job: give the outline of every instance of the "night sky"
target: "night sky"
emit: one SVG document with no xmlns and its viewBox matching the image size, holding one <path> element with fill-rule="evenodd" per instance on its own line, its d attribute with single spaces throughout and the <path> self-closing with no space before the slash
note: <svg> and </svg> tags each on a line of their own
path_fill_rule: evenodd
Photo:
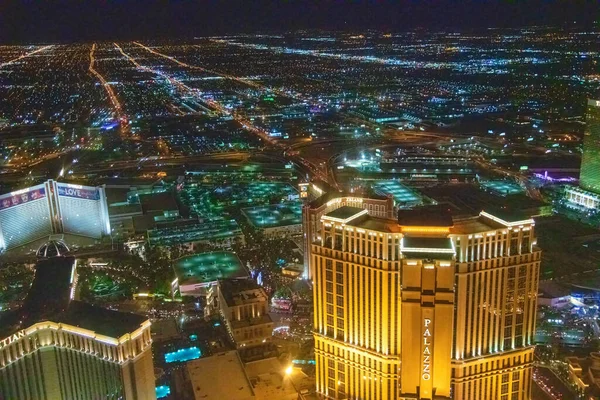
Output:
<svg viewBox="0 0 600 400">
<path fill-rule="evenodd" d="M 555 1 L 476 1 L 472 0 L 384 1 L 296 1 L 234 0 L 212 1 L 205 0 L 171 1 L 144 0 L 140 1 L 95 0 L 63 1 L 40 0 L 0 0 L 0 43 L 27 42 L 64 42 L 119 39 L 185 37 L 245 32 L 279 32 L 302 29 L 355 30 L 370 29 L 397 32 L 421 28 L 429 30 L 474 30 L 492 27 L 519 27 L 531 25 L 590 26 L 600 19 L 600 2 L 596 0 L 588 1 L 571 0 Z"/>
</svg>

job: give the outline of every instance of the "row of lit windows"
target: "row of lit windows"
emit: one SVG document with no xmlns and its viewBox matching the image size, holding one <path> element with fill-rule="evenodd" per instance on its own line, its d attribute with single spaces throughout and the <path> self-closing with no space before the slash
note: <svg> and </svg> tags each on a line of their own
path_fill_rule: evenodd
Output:
<svg viewBox="0 0 600 400">
<path fill-rule="evenodd" d="M 457 321 L 457 326 L 470 327 L 463 330 L 462 343 L 458 343 L 455 335 L 455 351 L 458 358 L 468 357 L 505 350 L 529 344 L 533 335 L 535 314 L 531 309 L 535 306 L 535 297 L 528 296 L 526 284 L 529 276 L 530 285 L 529 289 L 537 288 L 537 267 L 535 263 L 525 266 L 521 265 L 495 270 L 486 270 L 473 274 L 468 274 L 462 279 L 457 279 L 457 293 L 461 293 L 460 286 L 465 284 L 465 299 L 458 299 L 459 304 L 464 304 L 466 308 L 463 321 Z M 522 325 L 513 332 L 513 315 L 518 324 L 522 324 L 524 317 L 527 321 L 526 328 Z M 499 342 L 498 335 L 502 335 Z M 505 318 L 510 314 L 511 318 Z"/>
<path fill-rule="evenodd" d="M 510 233 L 502 233 L 496 230 L 496 234 L 483 236 L 469 237 L 465 235 L 461 236 L 452 236 L 456 249 L 457 259 L 461 262 L 470 262 L 493 258 L 530 253 L 532 249 L 532 233 L 530 229 L 526 231 L 517 231 Z"/>
<path fill-rule="evenodd" d="M 130 356 L 134 356 L 140 353 L 150 345 L 151 340 L 149 330 L 144 331 L 143 334 L 132 340 L 133 346 L 116 345 L 105 344 L 93 339 L 65 331 L 48 329 L 49 330 L 42 330 L 33 335 L 29 335 L 22 339 L 0 350 L 0 366 L 3 367 L 17 360 L 26 354 L 32 352 L 41 347 L 48 346 L 54 346 L 72 349 L 82 352 L 88 353 L 107 360 L 116 362 L 124 360 Z M 47 343 L 42 344 L 42 341 Z"/>
<path fill-rule="evenodd" d="M 0 370 L 0 397 L 9 399 L 34 398 L 42 400 L 54 400 L 48 395 L 47 388 L 54 382 L 60 386 L 60 392 L 67 398 L 99 398 L 115 400 L 123 397 L 123 383 L 119 364 L 109 362 L 81 352 L 65 348 L 53 348 L 50 352 L 36 352 L 30 357 L 25 358 L 5 368 Z M 47 369 L 46 365 L 53 365 L 53 368 Z M 42 386 L 43 381 L 48 386 Z M 46 363 L 44 359 L 51 361 Z M 54 381 L 55 376 L 58 380 Z"/>
<path fill-rule="evenodd" d="M 398 380 L 398 366 L 393 362 L 382 362 L 367 356 L 348 351 L 341 346 L 334 346 L 317 339 L 316 344 L 317 378 L 317 390 L 331 397 L 347 395 L 351 398 L 365 398 L 385 400 L 391 398 L 397 398 Z"/>
</svg>

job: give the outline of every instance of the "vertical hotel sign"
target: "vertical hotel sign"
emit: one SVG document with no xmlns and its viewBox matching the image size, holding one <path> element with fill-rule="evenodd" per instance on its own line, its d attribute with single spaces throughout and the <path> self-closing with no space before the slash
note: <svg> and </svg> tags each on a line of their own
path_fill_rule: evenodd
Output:
<svg viewBox="0 0 600 400">
<path fill-rule="evenodd" d="M 432 333 L 431 335 L 432 328 L 431 324 L 432 322 L 431 318 L 424 318 L 423 323 L 423 349 L 422 356 L 423 356 L 422 363 L 422 374 L 421 376 L 423 381 L 427 381 L 431 380 L 431 369 L 432 347 Z"/>
<path fill-rule="evenodd" d="M 431 332 L 431 318 L 424 318 L 423 321 L 423 367 L 421 371 L 421 378 L 425 381 L 431 380 L 431 341 L 432 337 Z"/>
<path fill-rule="evenodd" d="M 433 379 L 434 329 L 434 320 L 433 316 L 434 312 L 433 308 L 426 307 L 422 309 L 421 326 L 421 354 L 420 377 L 420 394 L 422 398 L 429 399 L 433 398 L 434 383 Z"/>
</svg>

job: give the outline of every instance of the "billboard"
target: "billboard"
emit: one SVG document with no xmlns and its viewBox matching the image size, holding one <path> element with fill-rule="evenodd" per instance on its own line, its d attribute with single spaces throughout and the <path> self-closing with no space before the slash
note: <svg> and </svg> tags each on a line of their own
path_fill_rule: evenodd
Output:
<svg viewBox="0 0 600 400">
<path fill-rule="evenodd" d="M 46 191 L 43 187 L 41 188 L 30 188 L 10 193 L 0 197 L 0 210 L 4 210 L 13 207 L 46 197 Z"/>
<path fill-rule="evenodd" d="M 20 246 L 35 241 L 41 237 L 49 235 L 53 233 L 53 229 L 50 206 L 48 199 L 50 193 L 45 185 L 37 186 L 13 192 L 0 196 L 0 251 L 6 249 Z"/>
<path fill-rule="evenodd" d="M 308 196 L 308 188 L 309 184 L 307 183 L 301 183 L 299 184 L 300 192 L 300 198 L 307 198 Z"/>
<path fill-rule="evenodd" d="M 110 226 L 105 196 L 102 188 L 60 183 L 55 183 L 55 191 L 57 195 L 58 215 L 62 225 L 62 232 L 96 238 L 100 238 L 104 234 L 110 234 Z"/>
<path fill-rule="evenodd" d="M 76 198 L 90 200 L 100 200 L 100 193 L 98 188 L 85 187 L 72 185 L 64 185 L 58 184 L 57 187 L 58 195 L 63 196 Z"/>
</svg>

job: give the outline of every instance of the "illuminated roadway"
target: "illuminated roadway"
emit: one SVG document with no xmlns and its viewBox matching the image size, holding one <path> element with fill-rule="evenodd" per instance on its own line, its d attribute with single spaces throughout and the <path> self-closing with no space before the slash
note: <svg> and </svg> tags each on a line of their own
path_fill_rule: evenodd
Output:
<svg viewBox="0 0 600 400">
<path fill-rule="evenodd" d="M 33 55 L 48 49 L 54 47 L 53 45 L 49 45 L 24 54 L 18 57 L 8 61 L 1 63 L 0 64 L 0 68 L 4 67 L 13 63 L 21 60 L 25 58 Z"/>
<path fill-rule="evenodd" d="M 254 134 L 275 148 L 282 150 L 284 159 L 292 162 L 315 177 L 338 187 L 335 177 L 335 171 L 333 167 L 335 160 L 339 154 L 330 157 L 324 164 L 324 169 L 320 168 L 318 164 L 300 155 L 298 149 L 309 147 L 323 145 L 335 146 L 335 143 L 352 142 L 356 139 L 334 138 L 307 141 L 288 145 L 275 141 L 267 132 L 255 125 L 245 117 L 235 111 L 231 111 L 216 101 L 202 98 L 199 90 L 188 86 L 172 76 L 160 71 L 142 65 L 134 58 L 125 52 L 118 44 L 114 43 L 119 52 L 139 69 L 165 78 L 168 82 L 185 92 L 190 93 L 207 104 L 214 110 L 224 115 L 229 115 L 245 129 Z M 380 127 L 383 137 L 366 139 L 375 147 L 383 147 L 394 145 L 412 143 L 416 144 L 434 141 L 444 141 L 448 139 L 448 135 L 419 131 L 403 131 L 389 127 L 382 127 L 378 124 L 353 116 L 346 116 L 344 120 L 365 125 L 375 131 Z M 174 57 L 151 48 L 139 42 L 132 42 L 137 46 L 156 56 L 166 59 L 182 67 L 215 75 L 266 91 L 274 90 L 246 79 L 184 62 Z M 294 97 L 289 94 L 280 92 L 281 96 Z M 485 167 L 494 169 L 490 164 Z"/>
<path fill-rule="evenodd" d="M 256 135 L 267 143 L 283 151 L 287 147 L 273 140 L 263 129 L 256 126 L 246 118 L 235 112 L 231 112 L 219 103 L 212 100 L 201 99 L 212 108 L 222 114 L 231 116 L 237 122 L 241 124 L 244 129 Z M 186 85 L 169 75 L 161 71 L 155 70 L 140 64 L 133 57 L 128 54 L 116 43 L 114 44 L 121 54 L 141 70 L 155 74 L 164 78 L 173 85 L 200 98 L 200 91 Z M 328 179 L 327 175 L 322 173 L 317 166 L 314 165 L 309 161 L 301 157 L 290 157 L 290 161 L 298 165 L 300 164 L 309 170 L 312 174 L 320 179 L 327 181 Z M 138 43 L 135 44 L 158 56 L 169 59 L 183 66 L 187 66 L 191 68 L 191 66 L 164 54 L 155 51 Z M 245 79 L 241 81 L 246 83 Z"/>
<path fill-rule="evenodd" d="M 283 92 L 273 88 L 270 88 L 250 80 L 206 68 L 196 65 L 192 65 L 181 61 L 167 54 L 158 51 L 138 42 L 133 43 L 151 53 L 170 60 L 186 68 L 198 70 L 207 73 L 218 76 L 244 84 L 261 90 L 270 91 L 286 97 L 293 97 L 290 93 Z M 200 48 L 199 44 L 194 47 Z"/>
<path fill-rule="evenodd" d="M 332 144 L 352 140 L 343 138 L 327 139 L 320 141 L 299 143 L 289 146 L 280 143 L 272 139 L 263 129 L 259 128 L 238 113 L 229 111 L 217 102 L 203 100 L 216 110 L 226 115 L 230 115 L 247 130 L 255 134 L 268 143 L 276 147 L 289 151 L 304 147 L 321 144 Z M 182 67 L 197 70 L 215 75 L 267 91 L 273 91 L 283 96 L 297 98 L 287 93 L 278 91 L 239 77 L 183 62 L 174 57 L 151 48 L 139 42 L 134 42 L 135 45 L 153 54 L 171 61 Z M 426 132 L 414 131 L 400 131 L 396 129 L 384 127 L 384 131 L 389 137 L 382 140 L 392 142 L 403 142 L 408 140 L 441 139 L 446 139 L 446 136 Z M 286 153 L 285 157 L 294 163 L 310 170 L 313 175 L 324 181 L 331 181 L 337 188 L 337 182 L 326 166 L 324 174 L 315 163 L 299 155 L 296 151 Z M 165 77 L 172 83 L 176 85 L 183 85 L 187 90 L 199 95 L 198 91 L 187 86 L 160 71 L 153 70 L 142 66 L 115 44 L 124 56 L 128 58 L 138 67 Z M 352 116 L 345 116 L 346 120 L 368 125 L 375 130 L 377 124 Z"/>
<path fill-rule="evenodd" d="M 115 113 L 120 123 L 122 128 L 127 124 L 127 119 L 124 115 L 122 111 L 122 107 L 119 101 L 112 88 L 101 74 L 94 68 L 95 64 L 95 59 L 94 55 L 96 48 L 96 43 L 94 43 L 91 48 L 90 53 L 90 59 L 89 70 L 100 82 L 104 88 L 107 93 L 115 111 Z"/>
<path fill-rule="evenodd" d="M 157 51 L 141 43 L 137 42 L 132 42 L 136 45 L 142 48 L 151 53 L 170 60 L 186 68 L 198 70 L 204 72 L 240 82 L 241 83 L 264 90 L 267 88 L 256 83 L 245 79 L 222 73 L 202 67 L 185 63 L 179 60 L 174 57 L 168 55 Z"/>
</svg>

